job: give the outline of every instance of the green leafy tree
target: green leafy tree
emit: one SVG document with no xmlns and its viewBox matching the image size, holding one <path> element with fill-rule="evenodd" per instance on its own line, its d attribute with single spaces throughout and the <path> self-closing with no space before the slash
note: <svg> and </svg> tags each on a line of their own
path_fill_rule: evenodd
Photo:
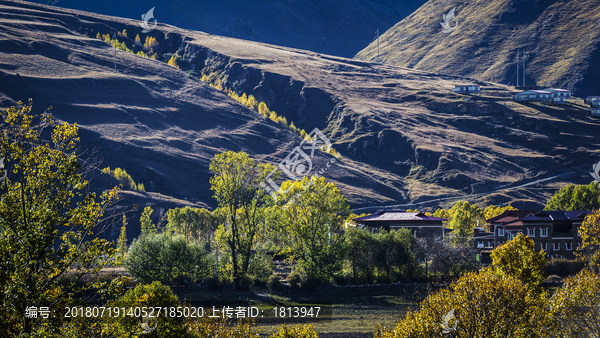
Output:
<svg viewBox="0 0 600 338">
<path fill-rule="evenodd" d="M 197 241 L 201 239 L 207 242 L 209 241 L 211 231 L 215 230 L 216 226 L 215 218 L 213 216 L 211 212 L 203 208 L 192 208 L 188 206 L 182 208 L 169 209 L 167 212 L 167 221 L 168 219 L 167 229 L 185 237 L 186 241 Z"/>
<path fill-rule="evenodd" d="M 412 237 L 409 229 L 404 228 L 402 229 L 389 231 L 382 230 L 374 236 L 376 245 L 374 247 L 375 265 L 380 268 L 384 269 L 386 273 L 388 281 L 392 281 L 390 274 L 394 268 L 399 268 L 411 258 L 408 253 L 413 249 L 410 247 L 406 248 L 404 244 L 407 240 L 402 240 L 402 237 Z"/>
<path fill-rule="evenodd" d="M 582 242 L 580 247 L 576 253 L 577 256 L 587 259 L 591 267 L 597 271 L 600 271 L 600 210 L 597 210 L 586 216 L 580 228 L 580 234 Z"/>
<path fill-rule="evenodd" d="M 600 209 L 600 183 L 594 181 L 587 185 L 569 185 L 562 188 L 549 199 L 544 210 L 566 210 L 570 211 L 575 210 L 593 210 Z"/>
<path fill-rule="evenodd" d="M 187 243 L 183 236 L 179 235 L 174 236 L 168 233 L 163 233 L 159 234 L 150 234 L 136 238 L 131 244 L 127 255 L 125 259 L 124 265 L 131 274 L 139 280 L 143 282 L 159 281 L 167 283 L 173 283 L 178 277 L 187 278 L 189 283 L 190 282 L 212 273 L 213 258 L 205 251 L 203 246 L 199 243 Z"/>
<path fill-rule="evenodd" d="M 274 212 L 277 216 L 276 226 L 279 239 L 283 244 L 286 252 L 292 255 L 297 262 L 297 267 L 310 278 L 328 279 L 332 273 L 340 269 L 344 254 L 344 240 L 340 233 L 345 218 L 350 212 L 347 200 L 332 183 L 327 183 L 324 178 L 306 177 L 299 181 L 287 181 L 282 183 L 281 190 L 285 193 L 278 193 L 278 204 Z"/>
<path fill-rule="evenodd" d="M 535 252 L 535 245 L 533 240 L 527 236 L 520 233 L 516 237 L 505 244 L 498 247 L 491 253 L 492 263 L 495 271 L 503 276 L 511 276 L 520 279 L 526 284 L 532 286 L 537 286 L 545 279 L 545 272 L 544 268 L 546 260 L 544 251 Z"/>
<path fill-rule="evenodd" d="M 146 206 L 143 211 L 141 217 L 140 216 L 141 232 L 142 236 L 150 234 L 156 234 L 157 232 L 156 226 L 154 224 L 151 219 L 151 216 L 153 212 L 153 210 L 150 206 Z"/>
<path fill-rule="evenodd" d="M 234 287 L 237 291 L 240 286 L 240 281 L 247 273 L 252 252 L 261 235 L 260 230 L 265 218 L 264 212 L 266 204 L 271 198 L 260 185 L 275 168 L 269 164 L 257 164 L 246 153 L 230 151 L 215 155 L 209 167 L 214 174 L 210 181 L 212 191 L 220 209 L 219 213 L 223 215 L 224 222 L 219 233 L 218 240 L 226 244 L 230 252 L 233 278 L 234 282 Z M 272 179 L 278 179 L 277 172 Z"/>
<path fill-rule="evenodd" d="M 349 227 L 345 233 L 347 249 L 346 252 L 346 258 L 350 263 L 355 284 L 358 284 L 359 275 L 364 275 L 370 285 L 373 281 L 374 260 L 375 260 L 374 254 L 375 240 L 370 232 L 365 230 L 352 227 Z"/>
<path fill-rule="evenodd" d="M 471 242 L 474 232 L 474 228 L 479 224 L 484 224 L 485 220 L 483 217 L 483 213 L 477 204 L 471 204 L 466 201 L 459 201 L 448 211 L 449 219 L 447 222 L 447 226 L 455 231 L 452 232 L 455 238 L 455 242 L 467 246 L 471 246 Z"/>
<path fill-rule="evenodd" d="M 0 337 L 11 337 L 32 335 L 47 336 L 58 333 L 68 319 L 58 315 L 47 318 L 26 318 L 26 308 L 32 306 L 59 309 L 76 304 L 75 295 L 86 290 L 106 291 L 109 284 L 95 285 L 85 283 L 81 286 L 75 283 L 85 274 L 98 272 L 108 262 L 101 257 L 112 257 L 114 253 L 113 243 L 99 238 L 108 225 L 108 208 L 117 198 L 117 188 L 103 193 L 99 199 L 89 191 L 88 182 L 82 175 L 86 169 L 79 160 L 76 148 L 79 141 L 77 125 L 67 123 L 56 125 L 49 114 L 42 114 L 37 125 L 31 112 L 32 104 L 31 100 L 26 104 L 18 103 L 19 107 L 8 108 L 3 118 L 0 140 L 0 147 L 7 175 L 0 183 L 0 297 Z M 51 127 L 50 140 L 45 142 L 41 137 L 44 127 Z"/>
</svg>

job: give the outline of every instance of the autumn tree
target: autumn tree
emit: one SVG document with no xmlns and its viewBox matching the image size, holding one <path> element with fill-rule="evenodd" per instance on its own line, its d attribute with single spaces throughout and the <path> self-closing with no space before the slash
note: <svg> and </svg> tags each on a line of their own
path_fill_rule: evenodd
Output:
<svg viewBox="0 0 600 338">
<path fill-rule="evenodd" d="M 372 234 L 363 229 L 349 227 L 345 232 L 347 248 L 346 253 L 346 258 L 350 264 L 355 284 L 358 284 L 359 275 L 364 275 L 368 284 L 373 282 L 374 261 L 375 259 L 373 249 L 376 245 Z"/>
<path fill-rule="evenodd" d="M 551 300 L 552 312 L 557 318 L 560 324 L 560 328 L 558 337 L 564 338 L 573 337 L 587 337 L 591 338 L 600 337 L 600 275 L 585 269 L 574 276 L 568 277 L 564 282 L 562 287 L 553 295 Z"/>
<path fill-rule="evenodd" d="M 259 231 L 265 219 L 264 213 L 266 204 L 271 198 L 260 185 L 275 168 L 269 164 L 257 164 L 246 153 L 229 151 L 215 155 L 209 166 L 214 175 L 210 180 L 211 188 L 220 210 L 219 213 L 223 215 L 223 224 L 220 225 L 219 238 L 229 249 L 231 258 L 234 287 L 237 291 L 240 286 L 240 281 L 247 273 L 252 252 L 260 235 Z M 277 179 L 279 174 L 275 173 L 273 179 Z"/>
<path fill-rule="evenodd" d="M 285 249 L 297 262 L 297 266 L 303 273 L 312 278 L 328 279 L 334 271 L 340 270 L 344 252 L 343 238 L 340 234 L 345 218 L 350 212 L 348 202 L 333 183 L 327 183 L 323 177 L 306 177 L 299 181 L 287 181 L 282 183 L 281 188 L 282 193 L 278 193 L 277 206 L 274 211 L 277 216 L 276 226 L 279 239 L 284 245 Z"/>
<path fill-rule="evenodd" d="M 49 113 L 34 117 L 31 113 L 32 105 L 31 99 L 26 105 L 18 101 L 18 106 L 9 108 L 3 117 L 0 135 L 0 151 L 3 157 L 7 175 L 0 183 L 0 303 L 0 337 L 30 336 L 47 336 L 60 333 L 61 327 L 68 319 L 58 313 L 48 318 L 29 318 L 25 316 L 27 307 L 47 307 L 51 310 L 58 310 L 76 304 L 75 295 L 95 289 L 91 283 L 76 284 L 84 274 L 97 273 L 108 261 L 102 257 L 112 257 L 114 253 L 113 243 L 101 238 L 102 234 L 108 227 L 108 209 L 117 199 L 117 188 L 103 193 L 99 198 L 89 190 L 88 182 L 83 175 L 88 169 L 78 157 L 77 146 L 79 141 L 77 124 L 56 124 Z M 46 127 L 51 128 L 48 141 L 41 138 L 42 132 Z M 96 285 L 96 291 L 105 292 L 107 284 Z"/>
<path fill-rule="evenodd" d="M 502 276 L 511 276 L 519 279 L 526 284 L 534 287 L 539 285 L 545 279 L 545 272 L 544 268 L 546 260 L 544 251 L 535 252 L 535 245 L 533 240 L 527 236 L 520 233 L 515 238 L 500 246 L 491 252 L 492 264 L 495 271 Z"/>
<path fill-rule="evenodd" d="M 412 337 L 435 338 L 445 336 L 451 337 L 522 338 L 539 338 L 549 336 L 554 323 L 547 309 L 549 298 L 547 292 L 535 293 L 521 280 L 512 276 L 501 276 L 489 270 L 485 270 L 479 273 L 473 272 L 467 273 L 447 287 L 428 296 L 420 305 L 418 311 L 409 311 L 404 318 L 394 328 L 382 327 L 374 334 L 374 338 L 399 338 Z"/>
<path fill-rule="evenodd" d="M 572 185 L 572 184 L 562 188 L 549 199 L 544 210 L 565 210 L 569 211 L 576 210 L 593 210 L 600 209 L 600 183 L 594 181 L 587 185 Z"/>
<path fill-rule="evenodd" d="M 600 210 L 597 210 L 592 213 L 587 215 L 582 223 L 579 233 L 582 241 L 580 249 L 576 253 L 577 256 L 587 259 L 591 267 L 597 271 L 600 271 Z"/>
<path fill-rule="evenodd" d="M 485 221 L 486 220 L 500 215 L 506 211 L 518 211 L 518 209 L 509 204 L 510 205 L 508 205 L 504 207 L 500 206 L 490 205 L 484 209 L 483 213 Z"/>
</svg>

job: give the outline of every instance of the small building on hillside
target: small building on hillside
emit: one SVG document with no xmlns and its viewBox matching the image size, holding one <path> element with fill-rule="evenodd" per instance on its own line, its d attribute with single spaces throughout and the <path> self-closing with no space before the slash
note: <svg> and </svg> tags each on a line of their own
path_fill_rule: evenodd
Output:
<svg viewBox="0 0 600 338">
<path fill-rule="evenodd" d="M 415 238 L 420 238 L 430 236 L 438 236 L 443 237 L 445 234 L 445 229 L 442 224 L 446 219 L 427 216 L 420 212 L 406 212 L 394 210 L 378 210 L 370 215 L 357 218 L 353 220 L 357 226 L 367 228 L 373 231 L 379 231 L 380 229 L 391 230 L 396 230 L 402 228 L 409 228 Z"/>
<path fill-rule="evenodd" d="M 595 108 L 591 108 L 591 116 L 597 117 L 600 116 L 600 107 L 593 107 Z"/>
<path fill-rule="evenodd" d="M 553 100 L 553 93 L 543 90 L 529 90 L 516 94 L 513 98 L 514 101 L 523 102 L 535 101 L 550 102 Z"/>
<path fill-rule="evenodd" d="M 570 90 L 554 88 L 548 88 L 542 90 L 550 92 L 554 95 L 553 96 L 552 102 L 555 103 L 565 103 L 566 99 L 571 98 L 571 92 Z"/>
<path fill-rule="evenodd" d="M 494 233 L 492 232 L 486 232 L 484 229 L 476 228 L 474 230 L 474 240 L 473 244 L 475 249 L 493 249 L 494 247 Z"/>
<path fill-rule="evenodd" d="M 600 96 L 588 96 L 585 100 L 584 99 L 585 103 L 591 105 L 593 108 L 595 103 L 596 107 L 600 101 Z"/>
<path fill-rule="evenodd" d="M 470 85 L 455 85 L 455 93 L 467 94 L 476 93 L 476 94 L 480 93 L 480 85 L 468 84 Z"/>
</svg>

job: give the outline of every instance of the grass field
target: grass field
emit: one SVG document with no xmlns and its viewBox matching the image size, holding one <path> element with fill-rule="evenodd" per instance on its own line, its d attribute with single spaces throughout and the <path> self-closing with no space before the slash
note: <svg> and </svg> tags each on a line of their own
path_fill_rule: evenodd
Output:
<svg viewBox="0 0 600 338">
<path fill-rule="evenodd" d="M 177 295 L 186 302 L 194 306 L 212 307 L 211 303 L 218 304 L 229 303 L 236 306 L 249 304 L 260 309 L 265 314 L 272 314 L 273 307 L 320 306 L 322 319 L 317 320 L 261 318 L 258 324 L 262 326 L 262 333 L 272 333 L 282 324 L 294 325 L 300 323 L 311 322 L 321 337 L 370 337 L 376 326 L 381 323 L 395 324 L 398 320 L 402 319 L 409 308 L 415 309 L 418 299 L 428 293 L 424 286 L 402 285 L 377 285 L 371 286 L 320 289 L 312 291 L 290 291 L 274 293 L 257 291 L 253 292 L 235 292 L 231 290 L 218 290 L 179 288 L 173 288 Z"/>
</svg>

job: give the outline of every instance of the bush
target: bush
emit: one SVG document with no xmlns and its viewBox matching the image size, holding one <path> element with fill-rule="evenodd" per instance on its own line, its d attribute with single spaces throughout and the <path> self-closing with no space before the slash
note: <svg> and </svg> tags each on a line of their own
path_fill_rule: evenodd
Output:
<svg viewBox="0 0 600 338">
<path fill-rule="evenodd" d="M 274 273 L 267 279 L 266 285 L 269 290 L 275 290 L 281 287 L 281 277 L 278 275 Z"/>
<path fill-rule="evenodd" d="M 280 326 L 279 330 L 270 336 L 270 338 L 318 338 L 319 336 L 312 325 L 308 324 L 299 324 L 289 328 L 285 325 Z"/>
<path fill-rule="evenodd" d="M 132 242 L 125 260 L 125 266 L 130 273 L 139 280 L 143 282 L 155 281 L 172 282 L 178 279 L 182 281 L 186 279 L 188 283 L 195 281 L 212 272 L 213 259 L 212 255 L 207 254 L 203 247 L 200 243 L 187 243 L 184 237 L 179 235 L 174 236 L 167 233 L 161 234 L 151 234 L 140 236 Z"/>
<path fill-rule="evenodd" d="M 121 315 L 115 317 L 113 312 L 113 317 L 106 317 L 106 321 L 104 332 L 112 332 L 112 336 L 117 337 L 131 337 L 132 334 L 137 334 L 144 337 L 172 337 L 174 338 L 185 337 L 187 333 L 183 317 L 161 316 L 156 316 L 147 325 L 153 328 L 156 324 L 157 330 L 145 334 L 140 324 L 141 318 L 134 316 L 125 316 Z M 147 308 L 158 307 L 167 308 L 180 306 L 178 298 L 169 287 L 164 285 L 159 282 L 154 282 L 148 285 L 139 285 L 134 288 L 129 290 L 121 297 L 108 303 L 107 307 L 124 309 Z"/>
<path fill-rule="evenodd" d="M 294 271 L 287 276 L 286 280 L 290 287 L 292 288 L 296 288 L 300 287 L 300 285 L 302 278 L 298 272 Z"/>
<path fill-rule="evenodd" d="M 581 260 L 571 260 L 562 258 L 560 259 L 552 259 L 546 262 L 544 269 L 547 275 L 557 275 L 561 277 L 566 277 L 574 275 L 584 269 L 587 263 Z"/>
</svg>

